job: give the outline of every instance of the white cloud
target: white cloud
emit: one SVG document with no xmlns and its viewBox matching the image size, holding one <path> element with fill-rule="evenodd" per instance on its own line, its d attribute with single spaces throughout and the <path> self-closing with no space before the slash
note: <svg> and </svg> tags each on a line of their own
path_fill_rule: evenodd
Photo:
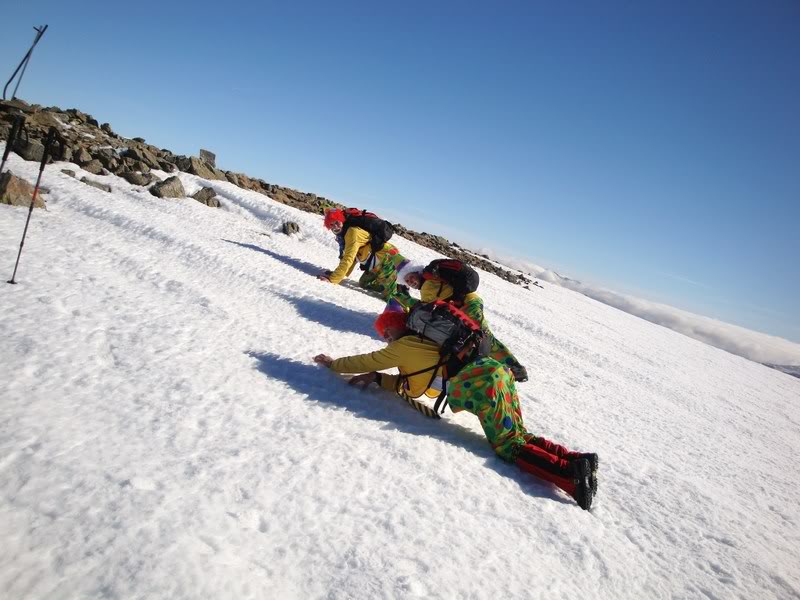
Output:
<svg viewBox="0 0 800 600">
<path fill-rule="evenodd" d="M 685 311 L 674 307 L 645 300 L 567 278 L 525 260 L 500 258 L 492 250 L 481 251 L 508 266 L 530 274 L 537 278 L 581 293 L 589 297 L 631 314 L 729 352 L 757 362 L 781 365 L 800 365 L 800 345 L 779 337 L 769 335 Z"/>
</svg>

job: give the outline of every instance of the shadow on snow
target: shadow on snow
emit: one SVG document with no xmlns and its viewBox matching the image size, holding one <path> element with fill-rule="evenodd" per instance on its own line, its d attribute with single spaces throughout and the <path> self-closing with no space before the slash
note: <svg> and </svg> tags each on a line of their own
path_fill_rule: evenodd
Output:
<svg viewBox="0 0 800 600">
<path fill-rule="evenodd" d="M 373 324 L 379 313 L 367 313 L 357 311 L 323 300 L 306 296 L 300 297 L 283 294 L 278 294 L 281 298 L 294 305 L 300 315 L 309 320 L 320 324 L 334 330 L 346 333 L 360 333 L 378 339 L 377 332 L 373 329 Z"/>
<path fill-rule="evenodd" d="M 274 259 L 279 261 L 308 275 L 316 277 L 323 271 L 319 266 L 297 259 L 292 258 L 252 244 L 243 243 L 222 238 L 222 241 L 248 249 L 263 253 Z"/>
<path fill-rule="evenodd" d="M 270 353 L 251 352 L 246 353 L 257 362 L 256 368 L 269 378 L 285 382 L 296 391 L 306 396 L 309 401 L 323 405 L 343 408 L 357 417 L 384 423 L 382 429 L 435 438 L 466 449 L 484 459 L 484 464 L 504 476 L 513 478 L 527 494 L 538 497 L 548 497 L 566 503 L 570 503 L 546 483 L 531 478 L 516 468 L 502 461 L 491 449 L 484 436 L 446 419 L 436 420 L 423 416 L 390 392 L 372 387 L 364 391 L 349 386 L 345 380 L 323 367 L 299 362 Z"/>
</svg>

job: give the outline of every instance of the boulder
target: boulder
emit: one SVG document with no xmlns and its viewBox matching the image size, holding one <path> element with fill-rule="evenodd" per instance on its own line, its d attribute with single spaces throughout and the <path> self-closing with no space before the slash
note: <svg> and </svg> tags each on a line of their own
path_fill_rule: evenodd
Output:
<svg viewBox="0 0 800 600">
<path fill-rule="evenodd" d="M 85 177 L 81 177 L 80 181 L 88 185 L 109 193 L 113 190 L 109 185 L 105 184 L 95 181 L 89 179 Z"/>
<path fill-rule="evenodd" d="M 172 163 L 165 159 L 159 159 L 158 163 L 161 170 L 165 172 L 170 173 L 176 170 L 176 166 Z"/>
<path fill-rule="evenodd" d="M 180 180 L 177 176 L 173 176 L 155 184 L 150 189 L 151 194 L 157 197 L 164 198 L 182 198 L 186 196 L 186 193 Z"/>
<path fill-rule="evenodd" d="M 127 171 L 120 174 L 120 176 L 130 183 L 134 185 L 145 186 L 150 184 L 156 179 L 155 176 L 149 173 L 145 174 L 129 171 Z"/>
<path fill-rule="evenodd" d="M 226 180 L 225 176 L 219 172 L 214 168 L 197 158 L 193 157 L 189 157 L 189 167 L 186 171 L 190 173 L 206 179 Z"/>
<path fill-rule="evenodd" d="M 21 157 L 26 160 L 39 162 L 42 160 L 44 153 L 44 145 L 34 140 L 25 140 L 18 138 L 14 145 L 14 151 Z"/>
<path fill-rule="evenodd" d="M 73 157 L 75 162 L 79 165 L 83 165 L 88 163 L 92 161 L 93 159 L 92 155 L 84 148 L 81 147 L 76 151 L 73 152 Z"/>
<path fill-rule="evenodd" d="M 298 233 L 300 230 L 298 223 L 288 221 L 283 223 L 282 232 L 287 235 L 290 235 L 294 233 Z"/>
<path fill-rule="evenodd" d="M 123 156 L 144 163 L 151 168 L 159 168 L 158 158 L 153 154 L 144 148 L 130 147 L 124 152 Z"/>
<path fill-rule="evenodd" d="M 174 158 L 174 162 L 178 169 L 184 172 L 188 172 L 191 165 L 191 163 L 188 157 L 181 155 L 179 155 Z"/>
<path fill-rule="evenodd" d="M 102 158 L 101 161 L 104 165 L 105 168 L 112 172 L 116 172 L 120 166 L 119 162 L 116 158 L 112 158 L 104 161 Z"/>
<path fill-rule="evenodd" d="M 29 207 L 30 205 L 34 190 L 34 186 L 26 181 L 15 176 L 8 170 L 0 175 L 0 204 L 4 204 Z M 35 208 L 45 208 L 45 203 L 40 192 L 34 204 Z"/>
<path fill-rule="evenodd" d="M 216 198 L 216 194 L 213 188 L 209 187 L 204 187 L 193 195 L 192 194 L 192 198 L 208 206 L 213 207 L 219 207 L 220 204 L 218 199 Z"/>
<path fill-rule="evenodd" d="M 206 163 L 212 167 L 216 167 L 215 161 L 216 157 L 214 153 L 211 152 L 204 149 L 201 149 L 199 153 L 199 158 Z"/>
<path fill-rule="evenodd" d="M 5 111 L 15 113 L 19 112 L 28 113 L 34 113 L 33 107 L 24 101 L 17 98 L 0 101 L 0 111 Z"/>
<path fill-rule="evenodd" d="M 82 168 L 86 171 L 90 173 L 98 175 L 102 173 L 104 168 L 102 163 L 98 159 L 93 159 L 88 163 L 83 165 Z"/>
</svg>

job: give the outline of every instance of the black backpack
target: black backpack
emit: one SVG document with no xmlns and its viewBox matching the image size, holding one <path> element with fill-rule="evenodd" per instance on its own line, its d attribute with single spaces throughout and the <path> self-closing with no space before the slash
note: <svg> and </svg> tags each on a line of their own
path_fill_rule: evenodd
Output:
<svg viewBox="0 0 800 600">
<path fill-rule="evenodd" d="M 387 221 L 381 219 L 373 213 L 363 210 L 352 208 L 348 208 L 344 210 L 345 215 L 345 219 L 341 234 L 343 238 L 350 226 L 360 227 L 369 233 L 371 237 L 370 247 L 371 245 L 372 255 L 381 250 L 386 242 L 391 238 L 394 232 L 393 225 Z"/>
<path fill-rule="evenodd" d="M 421 337 L 435 342 L 440 347 L 440 360 L 435 366 L 408 374 L 397 384 L 401 386 L 408 377 L 429 371 L 433 372 L 428 388 L 433 382 L 439 367 L 443 367 L 443 387 L 434 407 L 435 412 L 439 413 L 439 407 L 443 404 L 441 412 L 446 408 L 447 380 L 454 376 L 468 364 L 483 356 L 488 356 L 490 349 L 490 340 L 484 334 L 479 323 L 451 303 L 440 300 L 428 303 L 418 303 L 410 310 L 405 327 Z"/>
<path fill-rule="evenodd" d="M 454 290 L 452 300 L 458 302 L 463 302 L 465 296 L 477 290 L 479 283 L 479 275 L 474 269 L 462 261 L 455 259 L 438 259 L 431 262 L 423 271 L 423 279 L 443 282 L 449 284 Z"/>
</svg>

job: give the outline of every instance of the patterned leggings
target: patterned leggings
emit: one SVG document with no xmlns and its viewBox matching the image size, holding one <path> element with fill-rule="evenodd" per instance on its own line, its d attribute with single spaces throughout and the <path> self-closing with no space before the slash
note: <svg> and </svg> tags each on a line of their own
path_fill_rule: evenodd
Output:
<svg viewBox="0 0 800 600">
<path fill-rule="evenodd" d="M 382 296 L 384 300 L 388 301 L 398 295 L 397 282 L 397 274 L 398 266 L 406 260 L 395 247 L 387 243 L 381 259 L 377 263 L 373 268 L 366 272 L 362 276 L 359 281 L 359 285 L 365 289 L 379 292 Z"/>
<path fill-rule="evenodd" d="M 513 375 L 503 365 L 494 358 L 484 357 L 466 366 L 455 376 L 448 380 L 448 402 L 453 412 L 467 411 L 478 416 L 485 434 L 496 453 L 506 461 L 513 462 L 518 451 L 533 436 L 525 430 Z"/>
</svg>

